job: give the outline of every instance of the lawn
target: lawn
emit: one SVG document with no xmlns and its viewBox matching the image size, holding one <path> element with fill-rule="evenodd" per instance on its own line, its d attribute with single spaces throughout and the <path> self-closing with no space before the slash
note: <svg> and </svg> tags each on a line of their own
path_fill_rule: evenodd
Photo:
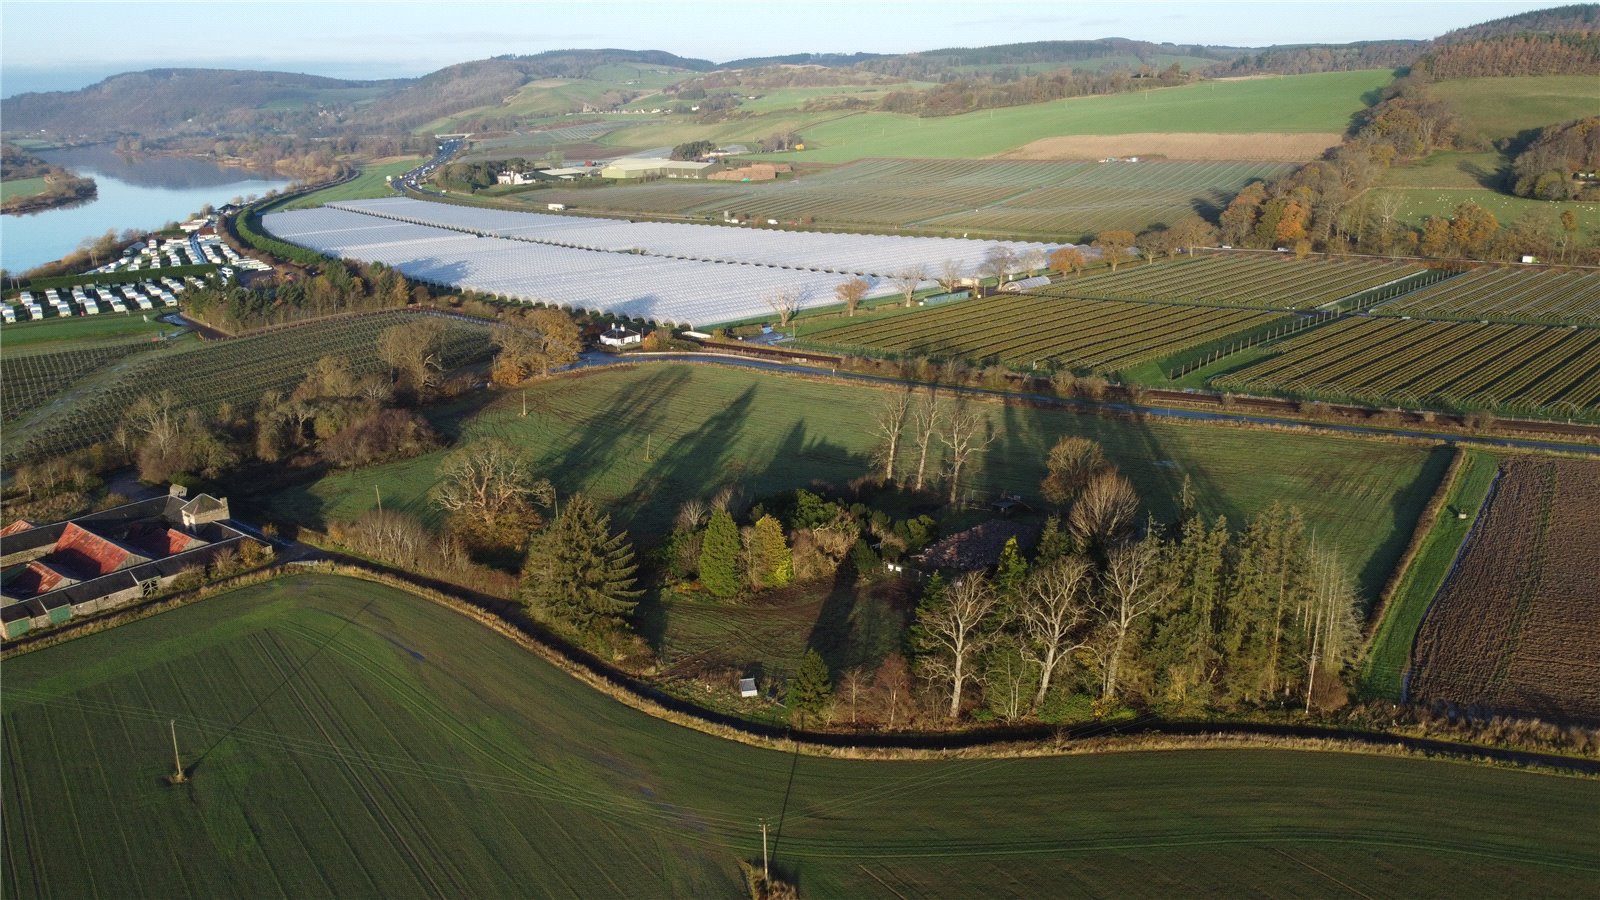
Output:
<svg viewBox="0 0 1600 900">
<path fill-rule="evenodd" d="M 1556 75 L 1454 79 L 1430 85 L 1430 92 L 1451 104 L 1461 119 L 1461 130 L 1464 136 L 1485 144 L 1500 139 L 1517 137 L 1522 132 L 1597 114 L 1600 110 L 1594 77 L 1582 75 Z"/>
<path fill-rule="evenodd" d="M 29 197 L 43 193 L 47 190 L 48 186 L 45 178 L 41 177 L 10 179 L 0 181 L 0 202 L 8 201 L 14 198 Z"/>
<path fill-rule="evenodd" d="M 1600 876 L 1591 825 L 1600 783 L 1432 760 L 1284 751 L 1203 751 L 979 761 L 877 762 L 820 759 L 751 748 L 664 723 L 600 695 L 467 619 L 395 590 L 324 575 L 275 581 L 7 662 L 4 690 L 4 882 L 7 896 L 730 896 L 739 892 L 736 860 L 760 858 L 759 818 L 771 820 L 773 862 L 809 896 L 1038 896 L 1042 889 L 1141 896 L 1329 894 L 1471 896 L 1493 883 L 1533 896 L 1582 896 Z M 168 721 L 174 723 L 189 782 L 172 787 Z"/>
<path fill-rule="evenodd" d="M 654 129 L 626 129 L 609 135 L 605 142 L 625 146 L 663 145 L 702 138 L 723 142 L 756 140 L 782 128 L 799 131 L 808 149 L 774 156 L 799 162 L 843 162 L 870 157 L 969 158 L 989 156 L 1049 136 L 1159 132 L 1226 133 L 1273 132 L 1342 132 L 1364 105 L 1362 96 L 1392 79 L 1385 69 L 1254 79 L 1211 81 L 1171 88 L 1096 97 L 1084 97 L 935 118 L 924 118 L 879 112 L 782 114 L 711 126 L 675 125 Z"/>
<path fill-rule="evenodd" d="M 1494 479 L 1498 462 L 1493 455 L 1479 451 L 1461 451 L 1468 454 L 1438 517 L 1385 609 L 1362 668 L 1362 690 L 1365 694 L 1396 700 L 1400 699 L 1413 644 L 1424 615 L 1454 562 L 1462 542 L 1476 521 Z M 1457 513 L 1466 513 L 1466 518 L 1459 518 Z"/>
<path fill-rule="evenodd" d="M 388 197 L 397 194 L 385 181 L 386 176 L 398 176 L 416 167 L 420 163 L 421 157 L 413 157 L 402 160 L 364 166 L 357 178 L 297 198 L 283 205 L 280 209 L 293 209 L 312 208 L 331 202 Z"/>
<path fill-rule="evenodd" d="M 868 472 L 874 444 L 870 424 L 884 397 L 880 388 L 819 382 L 742 369 L 686 364 L 652 364 L 537 384 L 527 389 L 528 416 L 521 416 L 521 398 L 514 393 L 461 425 L 470 437 L 497 435 L 523 450 L 537 474 L 551 479 L 561 492 L 590 491 L 641 544 L 655 543 L 685 499 L 710 497 L 722 484 L 738 482 L 752 498 L 821 481 L 841 487 Z M 1023 494 L 1036 504 L 1047 449 L 1067 433 L 1095 437 L 1132 481 L 1157 519 L 1172 520 L 1185 473 L 1190 476 L 1202 513 L 1225 516 L 1237 528 L 1276 499 L 1299 507 L 1320 538 L 1336 546 L 1371 597 L 1383 583 L 1447 465 L 1447 453 L 1351 438 L 1108 418 L 1060 411 L 982 404 L 997 439 L 962 487 L 979 502 L 1002 490 Z M 375 504 L 375 489 L 381 490 L 385 509 L 401 509 L 438 524 L 428 493 L 438 481 L 443 452 L 381 467 L 331 475 L 315 483 L 261 498 L 275 516 L 317 527 L 330 520 L 351 520 Z"/>
<path fill-rule="evenodd" d="M 146 340 L 182 329 L 157 321 L 154 314 L 145 312 L 131 312 L 126 314 L 104 313 L 96 316 L 56 317 L 37 321 L 21 322 L 5 326 L 0 336 L 0 353 L 11 354 L 21 351 L 55 351 L 85 346 L 96 346 Z"/>
<path fill-rule="evenodd" d="M 1459 204 L 1470 201 L 1488 210 L 1502 227 L 1509 227 L 1525 215 L 1532 214 L 1546 225 L 1552 236 L 1560 230 L 1559 215 L 1563 210 L 1572 210 L 1577 216 L 1580 233 L 1591 239 L 1600 234 L 1600 203 L 1568 201 L 1550 201 L 1522 198 L 1491 189 L 1478 187 L 1455 188 L 1433 187 L 1421 188 L 1379 187 L 1372 190 L 1373 201 L 1377 193 L 1399 194 L 1402 201 L 1396 220 L 1419 229 L 1430 216 L 1450 217 Z"/>
</svg>

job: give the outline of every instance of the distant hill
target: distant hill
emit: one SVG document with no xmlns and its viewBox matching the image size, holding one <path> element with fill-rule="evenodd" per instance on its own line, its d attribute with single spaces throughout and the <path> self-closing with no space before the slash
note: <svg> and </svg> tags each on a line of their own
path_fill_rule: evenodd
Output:
<svg viewBox="0 0 1600 900">
<path fill-rule="evenodd" d="M 778 56 L 743 58 L 722 63 L 718 68 L 725 69 L 746 69 L 785 65 L 812 65 L 833 68 L 851 67 L 882 58 L 887 58 L 885 54 L 859 52 L 852 54 L 826 53 L 803 53 Z"/>
<path fill-rule="evenodd" d="M 1434 43 L 1442 45 L 1476 41 L 1503 35 L 1533 32 L 1538 33 L 1564 31 L 1600 31 L 1600 4 L 1591 3 L 1571 5 L 1533 11 L 1501 18 L 1447 32 L 1435 39 Z"/>
</svg>

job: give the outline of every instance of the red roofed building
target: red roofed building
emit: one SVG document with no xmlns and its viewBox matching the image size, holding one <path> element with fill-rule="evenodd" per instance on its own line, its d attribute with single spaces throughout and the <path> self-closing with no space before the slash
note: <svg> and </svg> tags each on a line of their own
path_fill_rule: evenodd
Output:
<svg viewBox="0 0 1600 900">
<path fill-rule="evenodd" d="M 68 524 L 56 543 L 53 551 L 44 557 L 44 561 L 55 566 L 64 566 L 85 579 L 106 575 L 119 570 L 150 561 L 149 557 L 141 555 L 126 547 L 86 530 L 74 522 Z"/>
<path fill-rule="evenodd" d="M 205 541 L 177 529 L 165 527 L 157 522 L 139 522 L 130 527 L 125 535 L 124 543 L 133 549 L 145 552 L 153 558 L 161 558 L 179 553 L 205 545 Z"/>
<path fill-rule="evenodd" d="M 25 520 L 19 519 L 0 529 L 0 536 L 7 536 L 30 530 L 35 527 L 30 523 Z"/>
</svg>

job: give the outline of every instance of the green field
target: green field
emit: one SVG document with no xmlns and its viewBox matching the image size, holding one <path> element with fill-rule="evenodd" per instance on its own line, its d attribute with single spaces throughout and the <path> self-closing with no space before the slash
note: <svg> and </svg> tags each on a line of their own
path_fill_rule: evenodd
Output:
<svg viewBox="0 0 1600 900">
<path fill-rule="evenodd" d="M 521 398 L 511 395 L 463 426 L 470 436 L 497 435 L 523 450 L 537 474 L 551 479 L 561 492 L 588 491 L 643 543 L 654 542 L 686 499 L 710 497 L 721 484 L 738 482 L 752 498 L 821 481 L 840 486 L 867 473 L 874 443 L 870 423 L 884 397 L 880 389 L 818 382 L 746 370 L 690 364 L 652 364 L 537 384 L 527 389 L 529 414 L 521 417 Z M 1047 450 L 1066 433 L 1094 437 L 1134 483 L 1154 516 L 1171 521 L 1184 474 L 1190 475 L 1202 513 L 1225 516 L 1236 527 L 1277 499 L 1300 507 L 1321 538 L 1335 545 L 1370 597 L 1381 587 L 1446 466 L 1446 453 L 1356 439 L 1196 425 L 1128 421 L 1057 411 L 983 404 L 999 437 L 963 485 L 978 500 L 1004 490 L 1037 500 Z M 331 519 L 351 520 L 375 504 L 375 487 L 381 490 L 384 505 L 439 522 L 428 496 L 444 454 L 436 453 L 385 466 L 329 476 L 313 484 L 261 498 L 279 518 L 317 527 Z"/>
<path fill-rule="evenodd" d="M 304 195 L 284 204 L 281 208 L 285 210 L 317 207 L 330 202 L 388 197 L 397 195 L 385 180 L 387 176 L 398 176 L 416 167 L 420 161 L 419 157 L 376 165 L 365 165 L 358 176 L 350 181 Z"/>
<path fill-rule="evenodd" d="M 179 327 L 156 321 L 154 313 L 134 312 L 123 314 L 104 312 L 96 316 L 58 317 L 6 325 L 0 333 L 0 356 L 22 351 L 53 351 L 84 346 L 94 346 L 148 340 L 162 334 L 177 331 Z"/>
<path fill-rule="evenodd" d="M 45 178 L 41 177 L 10 179 L 0 181 L 0 202 L 11 200 L 15 198 L 29 197 L 46 192 L 48 185 Z"/>
<path fill-rule="evenodd" d="M 740 892 L 736 860 L 760 858 L 759 817 L 773 821 L 773 860 L 809 897 L 1038 896 L 1042 886 L 1123 896 L 1246 895 L 1475 896 L 1486 884 L 1511 885 L 1530 896 L 1583 896 L 1600 876 L 1591 829 L 1600 783 L 1432 760 L 1305 752 L 1224 750 L 978 761 L 876 762 L 820 759 L 755 749 L 664 723 L 593 692 L 510 642 L 451 612 L 389 588 L 319 575 L 272 582 L 7 662 L 4 690 L 4 892 L 9 896 L 733 896 Z M 174 721 L 190 781 L 172 787 L 168 720 Z"/>
<path fill-rule="evenodd" d="M 1368 202 L 1376 202 L 1377 193 L 1398 194 L 1402 201 L 1395 221 L 1420 229 L 1428 217 L 1435 216 L 1449 218 L 1461 203 L 1472 202 L 1489 211 L 1503 227 L 1508 227 L 1524 216 L 1531 214 L 1546 224 L 1547 231 L 1553 235 L 1560 231 L 1559 216 L 1563 210 L 1572 210 L 1577 216 L 1580 233 L 1588 240 L 1600 234 L 1600 203 L 1569 201 L 1550 201 L 1522 198 L 1487 188 L 1406 188 L 1382 186 L 1374 188 Z"/>
<path fill-rule="evenodd" d="M 1025 235 L 1061 240 L 1090 241 L 1097 232 L 1119 227 L 1139 231 L 1158 223 L 1173 223 L 1199 210 L 1219 210 L 1250 181 L 1270 180 L 1294 169 L 1286 163 L 1235 161 L 1150 161 L 1134 164 L 984 160 L 873 159 L 776 182 L 752 183 L 677 180 L 586 189 L 554 188 L 521 201 L 540 208 L 552 201 L 588 211 L 647 214 L 719 221 L 729 212 L 759 221 L 772 218 L 787 224 L 810 224 L 955 235 Z"/>
<path fill-rule="evenodd" d="M 1362 693 L 1396 700 L 1400 699 L 1404 679 L 1417 631 L 1428 608 L 1450 570 L 1460 546 L 1476 520 L 1495 478 L 1498 461 L 1493 455 L 1479 451 L 1460 451 L 1467 454 L 1443 508 L 1385 609 L 1362 667 Z"/>
<path fill-rule="evenodd" d="M 468 109 L 433 121 L 415 130 L 421 134 L 453 133 L 461 123 L 477 118 L 523 117 L 533 119 L 576 111 L 585 103 L 599 102 L 604 94 L 620 91 L 649 94 L 692 75 L 690 71 L 661 66 L 639 65 L 617 63 L 593 67 L 583 78 L 554 78 L 531 81 L 518 88 L 501 104 Z"/>
<path fill-rule="evenodd" d="M 1386 69 L 1207 82 L 1170 88 L 1096 97 L 1084 97 L 928 119 L 880 112 L 799 114 L 785 113 L 708 126 L 691 123 L 624 129 L 607 136 L 603 141 L 618 146 L 657 146 L 704 138 L 722 143 L 755 141 L 779 129 L 796 130 L 805 140 L 807 150 L 774 156 L 801 162 L 844 162 L 871 157 L 975 158 L 993 155 L 1045 137 L 1061 135 L 1098 135 L 1151 132 L 1245 133 L 1252 132 L 1343 132 L 1363 105 L 1362 95 L 1387 83 L 1393 76 Z"/>
<path fill-rule="evenodd" d="M 1460 118 L 1462 135 L 1484 145 L 1496 140 L 1515 137 L 1528 130 L 1600 114 L 1600 107 L 1594 77 L 1579 75 L 1456 78 L 1432 84 L 1429 89 L 1432 94 L 1450 103 Z"/>
</svg>

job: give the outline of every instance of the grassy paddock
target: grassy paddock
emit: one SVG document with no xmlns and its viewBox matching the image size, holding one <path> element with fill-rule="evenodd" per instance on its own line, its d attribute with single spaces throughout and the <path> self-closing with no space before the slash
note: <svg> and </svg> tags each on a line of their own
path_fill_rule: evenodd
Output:
<svg viewBox="0 0 1600 900">
<path fill-rule="evenodd" d="M 35 177 L 33 178 L 9 179 L 0 181 L 0 201 L 7 201 L 17 198 L 30 197 L 45 193 L 49 185 L 44 177 Z"/>
<path fill-rule="evenodd" d="M 1039 885 L 1109 886 L 1129 896 L 1261 893 L 1469 894 L 1488 880 L 1537 895 L 1579 895 L 1600 875 L 1589 829 L 1600 783 L 1430 760 L 1274 750 L 1207 750 L 985 760 L 894 762 L 827 759 L 756 749 L 671 725 L 610 700 L 449 610 L 383 586 L 326 575 L 274 581 L 7 662 L 4 711 L 4 887 L 7 895 L 145 896 L 294 894 L 354 896 L 582 894 L 728 895 L 739 889 L 736 859 L 760 857 L 756 817 L 774 819 L 773 861 L 810 896 L 1033 895 Z M 189 782 L 173 788 L 167 721 L 174 720 Z"/>
<path fill-rule="evenodd" d="M 318 207 L 331 202 L 388 197 L 397 194 L 384 179 L 388 176 L 397 176 L 416 167 L 420 163 L 421 157 L 414 157 L 403 160 L 364 166 L 358 176 L 351 180 L 297 197 L 283 205 L 281 209 L 289 210 Z"/>
<path fill-rule="evenodd" d="M 0 341 L 0 354 L 8 356 L 19 352 L 54 351 L 82 346 L 89 346 L 136 341 L 179 330 L 177 326 L 156 321 L 157 311 L 106 313 L 91 317 L 56 318 L 6 325 Z"/>
<path fill-rule="evenodd" d="M 1462 467 L 1448 493 L 1444 505 L 1384 608 L 1362 668 L 1362 691 L 1370 695 L 1394 699 L 1399 698 L 1416 633 L 1431 602 L 1448 573 L 1460 546 L 1476 520 L 1495 476 L 1497 461 L 1493 455 L 1479 451 L 1462 451 L 1465 455 Z M 1466 513 L 1466 519 L 1459 518 L 1457 513 Z"/>
<path fill-rule="evenodd" d="M 1485 143 L 1499 139 L 1516 137 L 1522 132 L 1595 114 L 1595 85 L 1593 76 L 1575 75 L 1455 78 L 1431 85 L 1430 92 L 1451 104 L 1461 119 L 1461 132 L 1469 138 Z"/>
<path fill-rule="evenodd" d="M 723 483 L 738 482 L 753 498 L 819 481 L 841 486 L 869 471 L 874 439 L 871 422 L 884 398 L 884 389 L 688 363 L 657 364 L 550 381 L 527 388 L 528 416 L 521 416 L 521 398 L 513 393 L 468 421 L 444 423 L 451 435 L 498 436 L 523 449 L 538 474 L 549 478 L 564 492 L 587 490 L 644 544 L 663 532 L 683 500 L 709 497 Z M 981 406 L 998 437 L 963 485 L 980 502 L 1005 489 L 1037 501 L 1045 454 L 1058 438 L 1071 433 L 1096 438 L 1130 478 L 1156 518 L 1170 521 L 1185 473 L 1190 476 L 1203 514 L 1225 515 L 1236 528 L 1276 499 L 1300 507 L 1321 538 L 1336 546 L 1371 597 L 1383 583 L 1448 463 L 1448 453 L 1351 438 L 1124 419 L 987 403 Z M 336 475 L 262 499 L 276 516 L 318 527 L 332 519 L 352 519 L 376 503 L 374 487 L 381 488 L 385 509 L 401 509 L 438 524 L 439 518 L 429 499 L 444 453 L 436 453 L 384 466 Z M 907 448 L 900 466 L 915 462 Z"/>
</svg>

